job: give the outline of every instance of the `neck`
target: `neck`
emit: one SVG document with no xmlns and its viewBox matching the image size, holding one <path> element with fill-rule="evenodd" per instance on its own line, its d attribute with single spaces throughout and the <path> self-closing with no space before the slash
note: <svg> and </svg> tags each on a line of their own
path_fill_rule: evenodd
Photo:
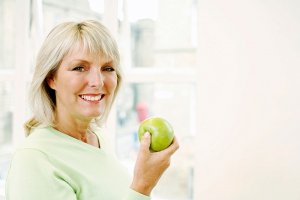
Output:
<svg viewBox="0 0 300 200">
<path fill-rule="evenodd" d="M 64 117 L 60 117 L 58 114 L 56 117 L 55 124 L 54 128 L 65 134 L 82 141 L 86 143 L 87 143 L 88 128 L 89 126 L 90 121 L 73 120 L 67 119 Z"/>
<path fill-rule="evenodd" d="M 92 119 L 85 119 L 76 117 L 69 114 L 65 114 L 69 112 L 64 112 L 64 108 L 60 109 L 60 112 L 56 112 L 55 117 L 54 128 L 61 132 L 81 141 L 88 144 L 95 146 L 95 147 L 100 148 L 100 143 L 97 136 L 93 132 L 89 131 L 89 129 L 90 123 Z"/>
</svg>

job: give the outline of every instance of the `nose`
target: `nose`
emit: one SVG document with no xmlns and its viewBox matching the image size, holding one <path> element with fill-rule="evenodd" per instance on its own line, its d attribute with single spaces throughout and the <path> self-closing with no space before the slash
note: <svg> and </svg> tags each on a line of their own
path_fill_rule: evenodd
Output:
<svg viewBox="0 0 300 200">
<path fill-rule="evenodd" d="M 88 83 L 90 87 L 97 88 L 101 88 L 104 84 L 103 75 L 99 69 L 95 68 L 96 69 L 91 69 L 88 76 Z"/>
</svg>

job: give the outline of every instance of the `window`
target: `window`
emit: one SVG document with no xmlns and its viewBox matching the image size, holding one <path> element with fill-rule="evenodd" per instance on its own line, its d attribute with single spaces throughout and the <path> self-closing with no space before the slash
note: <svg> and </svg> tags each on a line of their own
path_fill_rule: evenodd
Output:
<svg viewBox="0 0 300 200">
<path fill-rule="evenodd" d="M 138 146 L 137 132 L 138 126 L 142 119 L 152 116 L 160 116 L 165 118 L 171 123 L 180 142 L 181 148 L 172 160 L 173 164 L 164 175 L 153 193 L 153 199 L 183 199 L 188 200 L 193 199 L 194 179 L 193 173 L 195 168 L 193 164 L 194 148 L 191 144 L 196 133 L 196 89 L 198 84 L 196 74 L 197 29 L 196 22 L 197 17 L 196 8 L 196 1 L 192 0 L 184 1 L 174 0 L 120 0 L 118 18 L 120 26 L 119 31 L 119 40 L 122 57 L 122 63 L 125 73 L 125 84 L 116 104 L 116 121 L 111 124 L 116 124 L 116 148 L 120 159 L 132 170 Z"/>
<path fill-rule="evenodd" d="M 138 145 L 136 132 L 140 121 L 145 117 L 156 115 L 164 117 L 173 125 L 176 135 L 180 140 L 181 148 L 172 160 L 173 164 L 162 178 L 158 186 L 153 193 L 153 200 L 167 199 L 193 200 L 194 184 L 194 169 L 193 158 L 195 150 L 191 143 L 196 133 L 196 113 L 195 109 L 197 102 L 196 96 L 198 82 L 195 71 L 197 64 L 196 56 L 197 48 L 196 25 L 197 13 L 195 9 L 196 0 L 183 1 L 179 0 L 85 0 L 70 1 L 49 0 L 16 1 L 4 0 L 0 2 L 0 21 L 2 25 L 0 33 L 0 110 L 0 200 L 4 195 L 4 178 L 13 149 L 24 139 L 23 124 L 31 115 L 27 105 L 27 89 L 32 76 L 36 54 L 44 37 L 54 25 L 61 21 L 71 19 L 96 19 L 101 21 L 110 29 L 117 39 L 121 54 L 121 63 L 125 76 L 125 81 L 108 121 L 107 129 L 115 143 L 115 148 L 118 156 L 127 167 L 132 170 Z M 181 162 L 184 158 L 185 162 Z"/>
<path fill-rule="evenodd" d="M 153 193 L 153 199 L 192 199 L 193 181 L 193 149 L 189 146 L 194 137 L 195 131 L 195 124 L 194 120 L 196 115 L 194 107 L 196 102 L 195 93 L 195 85 L 191 82 L 170 83 L 170 82 L 139 82 L 135 83 L 128 83 L 123 89 L 117 101 L 117 123 L 116 142 L 117 152 L 120 158 L 131 172 L 133 169 L 139 143 L 137 137 L 137 131 L 140 122 L 146 118 L 152 116 L 160 116 L 168 120 L 172 125 L 174 129 L 176 137 L 180 140 L 181 149 L 173 156 L 172 165 L 167 171 L 161 179 L 158 186 Z"/>
</svg>

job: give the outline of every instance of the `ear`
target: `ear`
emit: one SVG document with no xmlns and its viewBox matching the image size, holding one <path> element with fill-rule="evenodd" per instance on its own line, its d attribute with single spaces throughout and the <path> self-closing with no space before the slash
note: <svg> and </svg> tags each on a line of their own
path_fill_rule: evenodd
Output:
<svg viewBox="0 0 300 200">
<path fill-rule="evenodd" d="M 47 83 L 50 88 L 54 90 L 56 89 L 55 81 L 53 76 L 49 76 L 51 77 L 47 77 Z"/>
</svg>

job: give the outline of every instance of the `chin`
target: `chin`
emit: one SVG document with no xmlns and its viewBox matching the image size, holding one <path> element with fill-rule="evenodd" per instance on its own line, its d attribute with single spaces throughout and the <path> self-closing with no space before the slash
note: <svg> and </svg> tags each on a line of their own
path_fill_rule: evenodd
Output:
<svg viewBox="0 0 300 200">
<path fill-rule="evenodd" d="M 98 118 L 103 115 L 103 112 L 90 112 L 86 113 L 81 113 L 81 117 L 84 121 L 87 120 L 91 120 L 97 118 Z"/>
<path fill-rule="evenodd" d="M 100 107 L 96 108 L 88 109 L 90 108 L 83 108 L 80 110 L 78 110 L 80 114 L 83 118 L 84 119 L 92 120 L 93 119 L 98 118 L 105 114 L 105 109 L 106 111 L 105 107 L 102 106 L 100 109 Z"/>
<path fill-rule="evenodd" d="M 100 114 L 100 112 L 98 113 L 93 113 L 86 116 L 89 118 L 98 118 L 102 116 L 103 115 L 102 111 Z"/>
<path fill-rule="evenodd" d="M 97 118 L 101 117 L 104 113 L 104 111 L 99 111 L 91 113 L 89 115 L 90 118 Z"/>
</svg>

